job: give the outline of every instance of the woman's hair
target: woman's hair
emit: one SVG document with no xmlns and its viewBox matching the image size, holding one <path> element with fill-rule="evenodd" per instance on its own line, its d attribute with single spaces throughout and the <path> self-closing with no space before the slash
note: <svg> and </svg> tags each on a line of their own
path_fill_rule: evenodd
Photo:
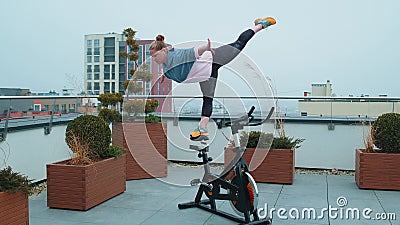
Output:
<svg viewBox="0 0 400 225">
<path fill-rule="evenodd" d="M 149 50 L 157 50 L 157 51 L 162 49 L 166 47 L 167 47 L 167 46 L 164 41 L 164 36 L 160 34 L 158 36 L 157 34 L 156 40 L 151 43 Z"/>
</svg>

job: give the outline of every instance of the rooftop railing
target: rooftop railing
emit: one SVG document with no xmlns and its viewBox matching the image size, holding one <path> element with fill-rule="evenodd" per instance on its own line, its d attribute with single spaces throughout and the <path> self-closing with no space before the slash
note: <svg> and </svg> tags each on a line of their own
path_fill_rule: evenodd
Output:
<svg viewBox="0 0 400 225">
<path fill-rule="evenodd" d="M 306 139 L 296 154 L 296 166 L 315 168 L 330 168 L 353 169 L 354 159 L 354 149 L 363 146 L 365 132 L 367 131 L 368 121 L 372 121 L 380 114 L 388 112 L 400 112 L 400 98 L 396 97 L 326 97 L 284 96 L 268 97 L 262 96 L 257 99 L 274 101 L 278 107 L 274 118 L 281 118 L 285 123 L 285 131 L 287 135 Z M 32 177 L 38 179 L 44 179 L 45 164 L 70 157 L 70 153 L 65 143 L 65 128 L 69 121 L 82 114 L 96 114 L 99 107 L 96 94 L 88 96 L 0 96 L 0 168 L 6 164 L 11 165 L 28 175 L 32 173 Z M 170 96 L 154 95 L 152 96 L 129 96 L 129 99 L 170 99 L 171 106 L 168 111 L 162 113 L 163 119 L 168 122 L 168 135 L 173 141 L 175 133 L 182 133 L 182 130 L 190 130 L 195 122 L 189 120 L 199 120 L 201 105 L 201 96 Z M 238 97 L 228 96 L 217 96 L 214 102 L 219 104 L 214 111 L 212 119 L 230 117 L 224 114 L 223 107 L 224 103 L 238 99 Z M 182 156 L 175 155 L 181 151 L 175 147 L 173 142 L 168 142 L 169 156 L 172 160 Z M 225 140 L 219 130 L 228 133 L 225 129 L 212 125 L 210 129 L 216 134 L 218 139 Z M 256 97 L 249 96 L 240 96 L 240 100 L 251 103 Z M 179 116 L 180 125 L 176 127 L 172 120 Z M 190 101 L 194 101 L 193 110 L 188 109 Z M 189 152 L 186 159 L 194 158 Z M 36 159 L 35 163 L 31 163 L 30 159 Z M 214 145 L 223 145 L 222 141 Z M 218 108 L 221 104 L 222 108 Z"/>
</svg>

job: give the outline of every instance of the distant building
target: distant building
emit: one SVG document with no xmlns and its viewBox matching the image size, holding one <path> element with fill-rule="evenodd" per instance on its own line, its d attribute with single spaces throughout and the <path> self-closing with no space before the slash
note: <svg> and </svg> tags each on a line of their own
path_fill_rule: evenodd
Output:
<svg viewBox="0 0 400 225">
<path fill-rule="evenodd" d="M 384 113 L 395 112 L 400 113 L 400 102 L 389 98 L 385 95 L 378 95 L 380 97 L 372 98 L 368 95 L 362 95 L 359 97 L 355 97 L 351 96 L 347 99 L 311 99 L 299 100 L 298 104 L 298 108 L 301 116 L 338 116 L 361 117 L 376 117 Z M 312 93 L 304 92 L 304 96 L 319 97 L 332 97 L 332 85 L 328 79 L 327 84 L 312 84 Z"/>
<path fill-rule="evenodd" d="M 49 115 L 49 112 L 52 111 L 56 113 L 75 113 L 80 105 L 80 100 L 72 96 L 69 98 L 57 98 L 53 99 L 49 98 L 41 98 L 35 99 L 35 97 L 31 97 L 18 99 L 15 99 L 11 96 L 53 96 L 57 97 L 61 95 L 54 91 L 45 92 L 41 93 L 31 93 L 30 89 L 12 88 L 0 88 L 0 96 L 10 96 L 11 100 L 9 99 L 0 99 L 0 119 L 5 118 L 9 109 L 10 111 L 10 117 L 12 118 L 28 116 L 34 116 Z"/>
<path fill-rule="evenodd" d="M 88 94 L 92 94 L 96 95 L 106 93 L 112 93 L 117 92 L 124 93 L 123 83 L 128 80 L 132 80 L 134 78 L 129 75 L 129 71 L 132 67 L 136 69 L 136 65 L 125 58 L 120 56 L 120 52 L 127 52 L 128 50 L 123 34 L 113 33 L 108 33 L 104 34 L 91 34 L 85 35 L 85 42 L 84 46 L 85 50 L 85 92 Z M 149 72 L 153 74 L 153 80 L 149 82 L 141 81 L 136 82 L 141 85 L 143 89 L 142 93 L 137 93 L 143 95 L 167 95 L 172 89 L 172 81 L 167 79 L 162 83 L 157 80 L 159 72 L 159 66 L 155 63 L 153 63 L 149 53 L 149 48 L 152 40 L 137 40 L 139 47 L 139 58 L 137 62 L 139 66 L 145 62 L 149 65 Z M 159 99 L 159 107 L 156 111 L 160 111 L 162 107 L 164 111 L 171 111 L 171 99 Z"/>
<path fill-rule="evenodd" d="M 30 89 L 14 88 L 0 88 L 0 96 L 25 96 L 30 94 Z"/>
<path fill-rule="evenodd" d="M 332 85 L 330 82 L 330 80 L 327 80 L 327 81 L 325 84 L 317 83 L 311 85 L 312 89 L 312 91 L 310 92 L 304 92 L 304 96 L 332 96 Z"/>
</svg>

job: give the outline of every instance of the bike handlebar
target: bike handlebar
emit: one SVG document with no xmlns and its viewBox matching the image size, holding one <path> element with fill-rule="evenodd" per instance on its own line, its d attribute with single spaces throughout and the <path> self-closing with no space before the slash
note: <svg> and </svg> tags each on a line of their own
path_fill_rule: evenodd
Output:
<svg viewBox="0 0 400 225">
<path fill-rule="evenodd" d="M 254 112 L 255 108 L 253 105 L 247 114 L 248 115 L 244 115 L 238 118 L 225 123 L 225 126 L 232 126 L 233 123 L 243 126 L 257 126 L 262 124 L 267 121 L 271 117 L 274 110 L 274 107 L 272 107 L 268 115 L 265 119 L 258 123 L 251 123 L 251 122 L 254 118 L 255 117 L 251 114 Z"/>
<path fill-rule="evenodd" d="M 255 106 L 252 106 L 248 113 L 249 118 L 254 111 L 255 109 Z"/>
</svg>

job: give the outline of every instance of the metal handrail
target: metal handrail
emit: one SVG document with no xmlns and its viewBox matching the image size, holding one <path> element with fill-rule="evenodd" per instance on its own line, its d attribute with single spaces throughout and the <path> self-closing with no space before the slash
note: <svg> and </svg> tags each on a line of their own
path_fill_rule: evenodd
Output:
<svg viewBox="0 0 400 225">
<path fill-rule="evenodd" d="M 381 100 L 394 101 L 400 101 L 400 97 L 340 97 L 318 96 L 256 96 L 217 96 L 213 97 L 220 99 L 220 98 L 233 99 L 237 98 L 244 99 L 266 99 L 289 100 L 378 100 L 383 101 Z M 74 96 L 70 95 L 71 96 L 0 96 L 0 100 L 3 99 L 55 99 L 60 98 L 58 99 L 69 98 L 78 98 L 82 99 L 89 98 L 96 98 L 100 95 L 88 95 L 82 96 L 78 95 Z M 152 98 L 202 98 L 202 96 L 176 95 L 129 95 L 128 98 L 137 98 L 141 99 Z"/>
</svg>

